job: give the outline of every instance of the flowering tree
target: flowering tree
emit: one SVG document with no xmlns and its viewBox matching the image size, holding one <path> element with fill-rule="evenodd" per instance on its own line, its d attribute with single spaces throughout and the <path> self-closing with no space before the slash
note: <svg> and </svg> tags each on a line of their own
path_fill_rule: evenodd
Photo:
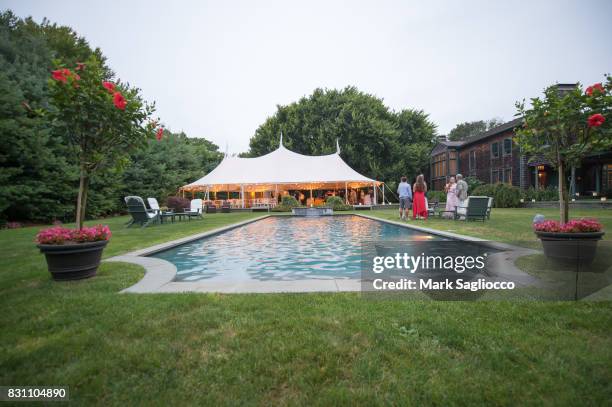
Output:
<svg viewBox="0 0 612 407">
<path fill-rule="evenodd" d="M 55 127 L 64 135 L 74 149 L 78 159 L 80 172 L 79 190 L 77 199 L 76 218 L 77 229 L 82 229 L 85 213 L 89 182 L 92 174 L 105 168 L 121 166 L 126 160 L 128 152 L 145 145 L 147 139 L 154 137 L 156 124 L 149 120 L 155 108 L 141 99 L 139 90 L 121 82 L 112 82 L 107 72 L 94 56 L 83 63 L 78 63 L 74 70 L 59 66 L 52 73 L 49 83 L 52 108 L 50 112 Z"/>
<path fill-rule="evenodd" d="M 579 85 L 567 92 L 561 92 L 556 85 L 546 88 L 544 99 L 536 98 L 531 99 L 531 108 L 525 108 L 525 101 L 516 103 L 518 114 L 524 118 L 523 126 L 517 132 L 517 143 L 531 159 L 543 158 L 558 171 L 560 208 L 560 219 L 563 224 L 569 221 L 568 192 L 566 178 L 566 171 L 573 166 L 578 166 L 585 156 L 593 152 L 609 150 L 612 146 L 612 77 L 607 75 L 605 84 L 598 83 L 590 86 L 583 92 Z"/>
</svg>

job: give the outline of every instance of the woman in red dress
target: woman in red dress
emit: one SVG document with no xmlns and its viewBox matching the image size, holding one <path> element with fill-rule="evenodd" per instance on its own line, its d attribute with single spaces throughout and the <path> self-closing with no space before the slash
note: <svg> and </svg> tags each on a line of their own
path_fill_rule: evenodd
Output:
<svg viewBox="0 0 612 407">
<path fill-rule="evenodd" d="M 425 195 L 427 191 L 427 186 L 424 180 L 423 174 L 417 176 L 416 181 L 413 187 L 413 219 L 427 219 L 428 209 L 425 202 Z"/>
</svg>

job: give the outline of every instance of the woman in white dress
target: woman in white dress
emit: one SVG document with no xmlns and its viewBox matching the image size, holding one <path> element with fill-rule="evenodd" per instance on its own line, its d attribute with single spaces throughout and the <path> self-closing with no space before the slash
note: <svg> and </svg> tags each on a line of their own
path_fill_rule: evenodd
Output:
<svg viewBox="0 0 612 407">
<path fill-rule="evenodd" d="M 449 181 L 445 187 L 445 191 L 447 195 L 446 203 L 445 212 L 443 216 L 446 218 L 453 218 L 455 209 L 459 204 L 458 198 L 456 194 L 456 184 L 455 177 L 451 177 Z"/>
</svg>

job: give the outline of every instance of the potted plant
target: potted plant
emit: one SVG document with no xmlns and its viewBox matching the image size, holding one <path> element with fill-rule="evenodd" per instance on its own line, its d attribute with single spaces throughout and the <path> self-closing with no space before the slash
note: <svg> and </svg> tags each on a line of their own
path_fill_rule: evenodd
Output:
<svg viewBox="0 0 612 407">
<path fill-rule="evenodd" d="M 103 250 L 106 246 L 111 236 L 110 229 L 105 225 L 99 225 L 92 227 L 86 227 L 79 229 L 71 229 L 58 226 L 42 230 L 36 235 L 37 246 L 45 256 L 49 270 L 54 280 L 72 280 L 88 278 L 95 275 L 100 263 Z"/>
<path fill-rule="evenodd" d="M 572 220 L 564 224 L 557 221 L 549 220 L 534 224 L 534 231 L 542 243 L 545 256 L 555 260 L 567 262 L 577 262 L 580 264 L 587 264 L 592 262 L 595 257 L 598 242 L 604 234 L 603 227 L 601 223 L 594 219 L 579 219 L 577 220 Z"/>
<path fill-rule="evenodd" d="M 567 179 L 569 173 L 574 174 L 572 169 L 578 166 L 582 160 L 590 154 L 603 151 L 609 151 L 612 147 L 612 90 L 612 77 L 607 74 L 605 84 L 597 83 L 583 90 L 579 84 L 572 87 L 555 85 L 547 88 L 542 99 L 536 98 L 531 99 L 531 108 L 526 108 L 524 101 L 516 104 L 519 116 L 523 116 L 523 125 L 516 130 L 516 141 L 530 161 L 536 160 L 546 163 L 558 171 L 558 189 L 560 213 L 560 222 L 556 223 L 545 222 L 536 226 L 536 234 L 542 241 L 546 255 L 557 257 L 562 254 L 557 250 L 552 250 L 553 245 L 559 249 L 564 246 L 557 242 L 565 240 L 573 241 L 585 240 L 584 248 L 589 247 L 593 256 L 599 240 L 603 234 L 601 224 L 593 220 L 569 221 L 569 203 Z M 584 253 L 569 249 L 565 258 L 571 255 L 583 257 Z M 598 230 L 592 230 L 597 225 Z"/>
<path fill-rule="evenodd" d="M 50 271 L 56 280 L 65 280 L 89 277 L 95 274 L 102 252 L 111 234 L 106 225 L 83 229 L 90 179 L 94 174 L 114 169 L 120 169 L 127 161 L 130 152 L 145 145 L 153 136 L 160 140 L 163 135 L 163 129 L 149 119 L 155 108 L 143 101 L 138 90 L 118 81 L 113 81 L 111 70 L 92 55 L 87 61 L 78 64 L 72 69 L 59 65 L 52 71 L 49 81 L 50 110 L 41 113 L 49 120 L 55 132 L 63 137 L 66 143 L 74 150 L 74 160 L 79 164 L 79 184 L 76 202 L 76 230 L 53 228 L 42 231 L 37 238 L 38 246 L 46 257 Z"/>
</svg>

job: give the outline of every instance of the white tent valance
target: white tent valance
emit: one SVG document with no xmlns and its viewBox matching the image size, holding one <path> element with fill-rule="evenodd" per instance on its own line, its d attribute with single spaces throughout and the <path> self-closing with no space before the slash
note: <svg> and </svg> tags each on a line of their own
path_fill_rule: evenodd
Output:
<svg viewBox="0 0 612 407">
<path fill-rule="evenodd" d="M 368 178 L 354 170 L 340 157 L 339 150 L 332 154 L 320 156 L 308 156 L 293 152 L 283 147 L 282 140 L 278 149 L 263 156 L 252 158 L 231 157 L 226 156 L 215 169 L 195 182 L 185 185 L 181 189 L 186 191 L 219 190 L 238 190 L 242 187 L 247 187 L 261 186 L 257 189 L 273 189 L 273 186 L 282 185 L 290 189 L 312 189 L 336 187 L 337 188 L 379 185 L 381 182 Z"/>
</svg>

